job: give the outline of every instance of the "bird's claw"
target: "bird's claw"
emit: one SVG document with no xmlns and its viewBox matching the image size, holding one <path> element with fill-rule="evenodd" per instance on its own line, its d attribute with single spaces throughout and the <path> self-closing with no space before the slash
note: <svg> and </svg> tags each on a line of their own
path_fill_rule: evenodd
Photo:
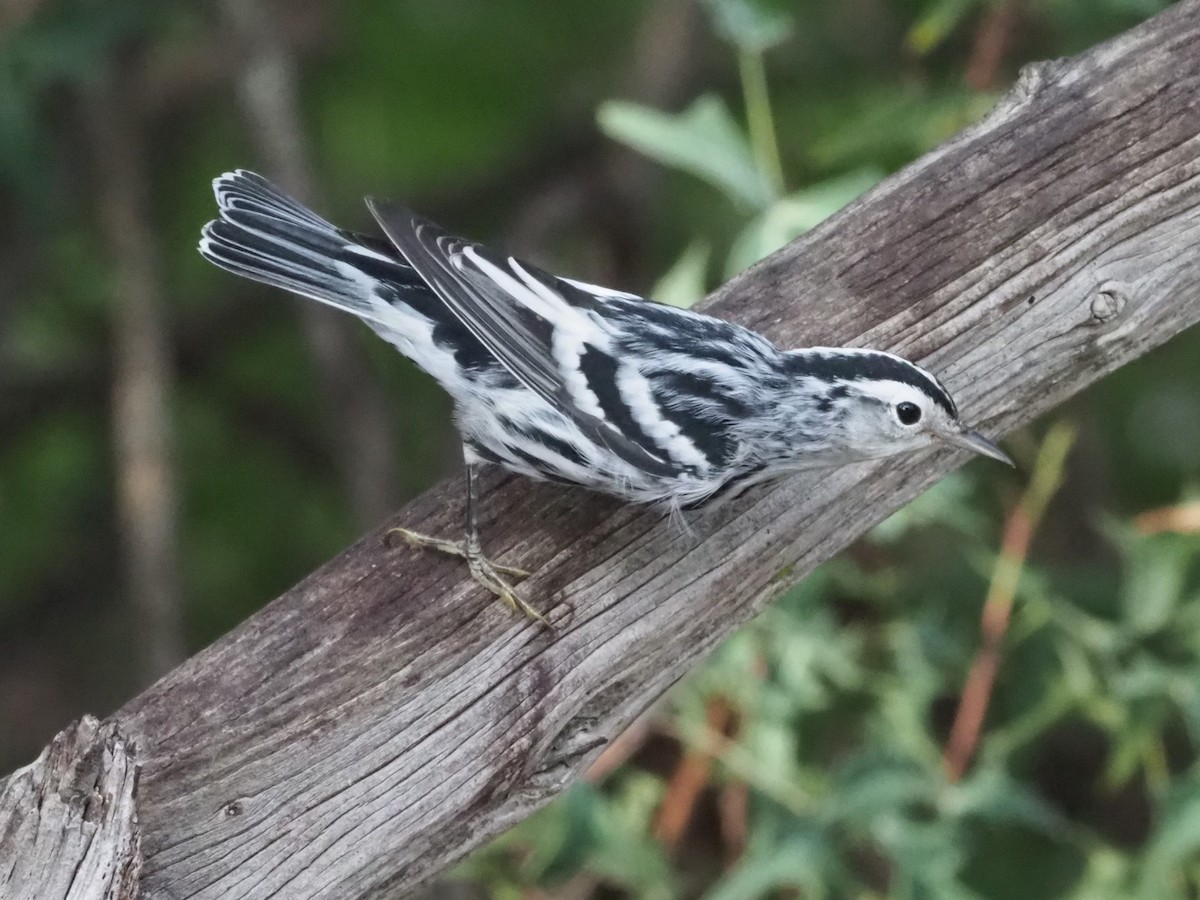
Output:
<svg viewBox="0 0 1200 900">
<path fill-rule="evenodd" d="M 497 565 L 480 555 L 467 555 L 468 564 L 472 575 L 476 582 L 488 589 L 515 612 L 519 612 L 549 627 L 549 622 L 544 615 L 523 599 L 513 586 L 508 583 L 501 575 L 506 572 L 520 571 Z"/>
<path fill-rule="evenodd" d="M 523 569 L 495 563 L 488 559 L 477 546 L 471 546 L 471 541 L 455 541 L 429 536 L 400 526 L 386 531 L 385 542 L 390 546 L 394 546 L 394 536 L 401 538 L 411 545 L 445 553 L 465 559 L 474 580 L 495 595 L 515 612 L 519 612 L 544 625 L 550 625 L 545 616 L 524 600 L 506 578 L 521 580 L 529 577 L 531 573 Z"/>
</svg>

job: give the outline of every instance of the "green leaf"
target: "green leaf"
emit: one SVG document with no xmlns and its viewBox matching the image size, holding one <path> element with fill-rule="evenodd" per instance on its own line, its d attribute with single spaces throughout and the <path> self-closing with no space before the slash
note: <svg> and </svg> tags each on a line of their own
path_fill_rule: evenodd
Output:
<svg viewBox="0 0 1200 900">
<path fill-rule="evenodd" d="M 671 871 L 660 844 L 647 838 L 655 812 L 662 801 L 663 782 L 647 773 L 626 772 L 603 794 L 588 784 L 575 784 L 561 800 L 522 823 L 500 841 L 505 845 L 528 848 L 520 869 L 522 883 L 549 887 L 558 885 L 585 869 L 633 890 L 639 897 L 670 897 Z"/>
<path fill-rule="evenodd" d="M 712 19 L 714 28 L 721 37 L 743 51 L 761 52 L 786 40 L 792 30 L 792 21 L 788 13 L 761 0 L 706 0 L 705 5 Z"/>
<path fill-rule="evenodd" d="M 968 816 L 999 824 L 1027 825 L 1042 831 L 1050 832 L 1063 827 L 1064 821 L 1061 815 L 1030 788 L 1016 780 L 999 767 L 988 766 L 974 772 L 966 781 L 950 788 L 942 804 L 942 810 L 954 816 Z"/>
<path fill-rule="evenodd" d="M 684 308 L 691 307 L 705 296 L 707 273 L 712 250 L 706 242 L 694 241 L 687 248 L 666 274 L 661 277 L 652 289 L 650 296 L 658 302 Z"/>
<path fill-rule="evenodd" d="M 816 829 L 793 832 L 789 838 L 775 845 L 767 852 L 749 855 L 703 896 L 705 900 L 749 900 L 770 896 L 784 888 L 799 888 L 799 891 L 791 891 L 811 900 L 817 900 L 829 896 L 830 870 L 837 870 L 837 861 L 828 835 Z"/>
<path fill-rule="evenodd" d="M 727 275 L 732 276 L 773 252 L 812 228 L 856 198 L 879 181 L 883 174 L 876 169 L 864 168 L 802 189 L 772 204 L 746 227 L 734 242 L 727 264 Z"/>
<path fill-rule="evenodd" d="M 1173 788 L 1164 805 L 1159 825 L 1146 852 L 1141 897 L 1162 897 L 1176 895 L 1169 887 L 1178 879 L 1180 865 L 1188 861 L 1194 861 L 1200 850 L 1200 781 L 1195 776 Z"/>
<path fill-rule="evenodd" d="M 988 516 L 972 503 L 973 481 L 965 471 L 960 470 L 947 476 L 875 527 L 869 534 L 871 541 L 882 546 L 895 544 L 915 530 L 936 525 L 945 525 L 966 536 L 980 539 L 992 523 Z"/>
<path fill-rule="evenodd" d="M 866 677 L 859 667 L 860 637 L 855 630 L 839 627 L 828 609 L 818 609 L 809 616 L 799 628 L 791 618 L 772 611 L 766 618 L 777 625 L 769 634 L 778 682 L 787 692 L 794 708 L 804 710 L 822 709 L 829 706 L 838 690 L 858 688 Z"/>
<path fill-rule="evenodd" d="M 877 752 L 868 752 L 855 757 L 837 773 L 831 806 L 838 819 L 869 824 L 885 813 L 903 813 L 910 804 L 934 801 L 937 783 L 927 770 L 913 760 Z"/>
<path fill-rule="evenodd" d="M 1181 535 L 1163 534 L 1144 539 L 1136 539 L 1128 546 L 1129 556 L 1126 575 L 1121 594 L 1126 619 L 1138 633 L 1143 635 L 1155 633 L 1169 626 L 1184 592 L 1189 567 L 1198 550 L 1197 542 Z"/>
<path fill-rule="evenodd" d="M 567 792 L 562 801 L 542 814 L 543 821 L 531 846 L 531 851 L 524 865 L 525 870 L 540 884 L 552 885 L 563 882 L 581 869 L 599 841 L 599 827 L 597 822 L 603 802 L 594 789 L 587 785 L 575 785 Z"/>
<path fill-rule="evenodd" d="M 651 823 L 662 802 L 665 786 L 661 780 L 647 773 L 629 772 L 623 777 L 615 794 L 600 807 L 598 841 L 589 868 L 617 883 L 635 889 L 633 893 L 648 900 L 671 897 L 675 892 L 671 888 L 672 870 L 660 843 L 649 838 Z"/>
<path fill-rule="evenodd" d="M 855 164 L 883 164 L 889 168 L 929 150 L 970 124 L 982 118 L 994 105 L 996 98 L 954 86 L 927 86 L 915 84 L 891 84 L 879 86 L 847 96 L 835 119 L 812 139 L 809 149 L 810 162 L 817 167 L 845 166 Z"/>
<path fill-rule="evenodd" d="M 927 898 L 941 900 L 981 900 L 959 881 L 959 875 L 966 859 L 966 834 L 958 824 L 947 820 L 921 821 L 895 813 L 888 813 L 880 816 L 872 831 L 873 836 L 889 855 L 894 866 L 893 885 L 889 896 L 905 898 Z"/>
<path fill-rule="evenodd" d="M 720 190 L 736 203 L 756 209 L 766 208 L 774 197 L 769 181 L 760 170 L 748 141 L 721 98 L 714 95 L 705 95 L 696 100 L 688 109 L 678 114 L 670 114 L 625 101 L 608 101 L 598 111 L 598 123 L 604 133 L 665 165 L 697 176 Z"/>
<path fill-rule="evenodd" d="M 907 46 L 917 54 L 927 54 L 942 44 L 950 34 L 966 17 L 973 10 L 980 5 L 980 0 L 936 0 L 930 3 L 910 29 L 906 37 Z"/>
<path fill-rule="evenodd" d="M 1064 900 L 1127 900 L 1134 896 L 1129 881 L 1133 857 L 1115 850 L 1103 844 L 1096 844 L 1087 857 L 1084 869 L 1070 894 L 1064 896 Z"/>
</svg>

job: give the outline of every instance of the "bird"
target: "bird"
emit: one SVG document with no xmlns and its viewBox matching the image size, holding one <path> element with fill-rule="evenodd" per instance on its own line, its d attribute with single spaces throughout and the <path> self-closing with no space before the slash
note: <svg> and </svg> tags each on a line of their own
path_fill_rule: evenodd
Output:
<svg viewBox="0 0 1200 900">
<path fill-rule="evenodd" d="M 952 395 L 934 375 L 904 358 L 879 350 L 836 347 L 779 348 L 763 335 L 729 321 L 548 272 L 529 263 L 448 232 L 399 203 L 365 199 L 381 236 L 352 232 L 334 225 L 258 174 L 241 168 L 213 179 L 218 216 L 202 228 L 198 251 L 221 269 L 350 312 L 436 380 L 451 397 L 465 465 L 466 519 L 463 539 L 436 538 L 403 527 L 389 530 L 412 544 L 463 557 L 474 580 L 513 609 L 544 623 L 546 618 L 513 586 L 530 573 L 494 562 L 483 550 L 478 524 L 480 470 L 492 464 L 536 480 L 579 486 L 672 514 L 801 470 L 883 458 L 942 443 L 1013 464 L 996 444 L 964 424 Z"/>
</svg>

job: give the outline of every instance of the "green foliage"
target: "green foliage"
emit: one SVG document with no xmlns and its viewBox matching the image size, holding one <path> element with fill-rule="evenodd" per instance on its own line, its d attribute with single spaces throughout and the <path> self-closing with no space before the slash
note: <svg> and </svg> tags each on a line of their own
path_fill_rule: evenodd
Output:
<svg viewBox="0 0 1200 900">
<path fill-rule="evenodd" d="M 953 31 L 962 24 L 969 14 L 978 10 L 985 5 L 981 0 L 937 0 L 928 5 L 908 30 L 906 42 L 913 51 L 922 54 L 929 53 L 948 39 Z"/>
<path fill-rule="evenodd" d="M 632 770 L 616 779 L 603 794 L 586 784 L 576 785 L 549 809 L 496 841 L 495 850 L 529 847 L 521 857 L 501 852 L 476 856 L 462 867 L 463 873 L 487 881 L 497 897 L 521 897 L 525 886 L 534 883 L 550 888 L 562 885 L 586 863 L 591 871 L 614 885 L 646 898 L 668 898 L 676 895 L 676 885 L 671 866 L 661 846 L 644 838 L 664 792 L 661 780 Z"/>
<path fill-rule="evenodd" d="M 554 0 L 499 0 L 483 3 L 400 3 L 389 0 L 360 0 L 340 5 L 337 15 L 343 34 L 330 57 L 318 66 L 309 103 L 318 154 L 328 172 L 331 196 L 344 197 L 347 211 L 363 212 L 357 198 L 369 190 L 407 195 L 435 184 L 467 185 L 523 158 L 544 151 L 543 144 L 556 140 L 557 123 L 574 95 L 593 96 L 602 84 L 611 84 L 610 68 L 625 57 L 621 44 L 643 6 L 638 0 L 611 0 L 590 9 Z"/>
<path fill-rule="evenodd" d="M 757 210 L 766 207 L 775 199 L 774 189 L 756 162 L 749 142 L 736 123 L 726 104 L 720 97 L 709 95 L 698 99 L 684 112 L 674 115 L 626 102 L 610 101 L 599 109 L 599 125 L 611 137 L 620 140 L 660 162 L 698 176 L 744 207 Z"/>
<path fill-rule="evenodd" d="M 706 290 L 707 276 L 711 255 L 711 248 L 706 242 L 696 241 L 687 247 L 679 258 L 663 276 L 657 281 L 651 293 L 656 301 L 685 308 L 691 306 L 704 296 Z"/>
<path fill-rule="evenodd" d="M 47 131 L 52 111 L 47 108 L 47 94 L 64 83 L 85 85 L 93 82 L 107 68 L 108 60 L 117 48 L 134 38 L 160 31 L 170 18 L 170 4 L 157 4 L 142 0 L 121 0 L 101 4 L 78 0 L 64 1 L 48 5 L 20 28 L 0 29 L 0 135 L 0 185 L 8 185 L 27 201 L 34 215 L 44 215 L 36 201 L 44 200 L 50 175 L 45 166 L 52 159 Z"/>
<path fill-rule="evenodd" d="M 731 276 L 778 249 L 812 228 L 867 190 L 880 180 L 882 174 L 878 169 L 862 168 L 799 190 L 776 200 L 751 221 L 736 238 L 731 248 L 726 266 L 725 277 Z"/>
<path fill-rule="evenodd" d="M 738 50 L 760 53 L 785 41 L 792 31 L 793 23 L 783 3 L 771 4 L 757 0 L 705 0 L 705 5 L 710 14 L 715 31 Z"/>
<path fill-rule="evenodd" d="M 700 97 L 681 113 L 670 114 L 628 102 L 610 101 L 599 107 L 598 124 L 609 137 L 624 143 L 660 163 L 698 177 L 726 196 L 741 212 L 752 216 L 732 243 L 723 274 L 726 279 L 803 234 L 866 190 L 883 177 L 879 168 L 863 167 L 784 195 L 783 191 L 770 108 L 755 109 L 766 102 L 766 86 L 756 62 L 741 68 L 752 132 L 756 113 L 762 122 L 759 138 L 745 134 L 722 98 L 711 94 Z M 786 36 L 788 19 L 777 12 L 766 13 L 750 2 L 711 2 L 718 28 L 743 52 L 758 53 Z M 706 243 L 692 243 L 658 284 L 652 296 L 665 302 L 686 307 L 704 295 L 710 250 Z"/>
</svg>

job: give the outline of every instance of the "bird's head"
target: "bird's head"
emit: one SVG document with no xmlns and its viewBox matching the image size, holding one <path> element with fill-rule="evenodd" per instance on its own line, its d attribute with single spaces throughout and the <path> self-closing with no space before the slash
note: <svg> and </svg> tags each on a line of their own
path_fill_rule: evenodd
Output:
<svg viewBox="0 0 1200 900">
<path fill-rule="evenodd" d="M 880 458 L 941 443 L 959 447 L 1012 465 L 1011 459 L 991 441 L 961 422 L 955 402 L 942 384 L 930 373 L 899 357 L 879 351 L 815 348 L 788 352 L 788 371 L 815 405 L 826 425 L 830 452 L 852 459 Z"/>
</svg>

